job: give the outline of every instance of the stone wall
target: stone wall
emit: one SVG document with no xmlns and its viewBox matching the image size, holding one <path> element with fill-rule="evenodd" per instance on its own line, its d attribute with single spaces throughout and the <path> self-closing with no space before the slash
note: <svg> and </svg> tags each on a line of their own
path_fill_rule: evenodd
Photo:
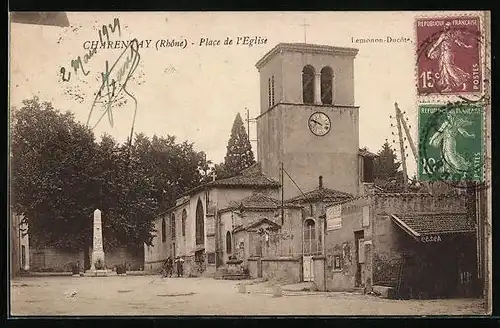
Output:
<svg viewBox="0 0 500 328">
<path fill-rule="evenodd" d="M 299 283 L 301 280 L 302 266 L 302 262 L 301 257 L 280 257 L 278 258 L 266 258 L 261 260 L 262 266 L 262 276 L 269 280 L 278 281 L 282 283 Z"/>
<path fill-rule="evenodd" d="M 262 276 L 262 263 L 260 258 L 256 257 L 252 257 L 248 259 L 248 266 L 249 274 L 250 278 L 254 279 L 263 277 Z"/>
<path fill-rule="evenodd" d="M 382 194 L 377 194 L 373 197 L 372 208 L 377 214 L 384 215 L 413 212 L 440 212 L 444 211 L 455 212 L 466 212 L 466 199 L 464 195 L 459 196 L 457 195 L 438 195 L 434 196 L 426 194 L 408 193 L 403 194 L 381 193 Z"/>
<path fill-rule="evenodd" d="M 327 259 L 323 256 L 314 256 L 313 259 L 313 270 L 314 282 L 317 290 L 320 291 L 325 291 L 326 289 L 325 272 L 326 265 L 325 267 L 325 259 Z"/>
<path fill-rule="evenodd" d="M 30 268 L 29 239 L 29 235 L 26 233 L 28 229 L 28 224 L 21 224 L 23 217 L 11 212 L 10 215 L 10 261 L 10 272 L 11 276 L 15 276 L 19 274 L 22 269 L 28 271 Z"/>
<path fill-rule="evenodd" d="M 356 273 L 358 269 L 357 265 L 356 246 L 355 236 L 354 232 L 359 231 L 363 231 L 365 241 L 370 241 L 371 235 L 369 228 L 371 223 L 369 219 L 367 224 L 363 225 L 363 207 L 368 205 L 368 199 L 359 199 L 342 205 L 341 215 L 342 219 L 342 225 L 339 229 L 326 231 L 325 238 L 325 271 L 326 289 L 329 291 L 351 291 L 356 287 L 355 284 Z M 370 261 L 365 257 L 365 263 L 361 265 L 362 275 L 362 283 L 364 283 L 366 278 L 370 278 Z M 340 260 L 340 268 L 335 266 L 335 260 Z M 367 255 L 366 250 L 370 248 L 369 244 L 363 246 Z"/>
<path fill-rule="evenodd" d="M 30 265 L 31 271 L 52 271 L 56 272 L 71 271 L 72 265 L 78 261 L 79 261 L 82 268 L 84 263 L 84 251 L 66 251 L 53 248 L 45 248 L 43 249 L 30 249 Z M 110 268 L 114 268 L 116 265 L 126 263 L 130 270 L 140 270 L 144 264 L 144 255 L 142 249 L 139 251 L 131 251 L 124 248 L 118 248 L 114 250 L 105 252 L 105 259 L 106 267 Z M 93 250 L 89 250 L 89 255 L 91 256 Z"/>
<path fill-rule="evenodd" d="M 402 256 L 401 234 L 405 233 L 393 222 L 390 216 L 381 215 L 376 218 L 373 229 L 373 244 L 376 249 L 376 253 L 373 256 L 373 281 L 374 285 L 380 285 L 393 287 L 396 285 L 399 266 Z"/>
<path fill-rule="evenodd" d="M 373 254 L 372 267 L 373 271 L 372 276 L 373 285 L 378 285 L 395 287 L 398 280 L 399 271 L 403 256 L 407 256 L 418 253 L 423 245 L 417 243 L 405 232 L 393 222 L 390 215 L 402 213 L 406 214 L 409 213 L 455 212 L 465 212 L 465 198 L 460 196 L 414 194 L 409 193 L 405 194 L 381 194 L 373 196 L 372 208 L 374 213 L 372 231 L 372 244 Z M 419 274 L 415 273 L 407 276 L 416 276 Z"/>
</svg>

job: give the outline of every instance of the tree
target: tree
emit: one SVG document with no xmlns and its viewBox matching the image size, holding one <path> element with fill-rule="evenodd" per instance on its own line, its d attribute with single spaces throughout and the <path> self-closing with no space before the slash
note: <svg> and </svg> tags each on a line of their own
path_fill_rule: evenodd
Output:
<svg viewBox="0 0 500 328">
<path fill-rule="evenodd" d="M 240 174 L 241 171 L 247 168 L 255 163 L 254 155 L 252 151 L 250 142 L 239 112 L 235 117 L 227 147 L 227 152 L 223 166 L 219 165 L 216 169 L 216 172 L 220 173 L 225 176 L 232 176 Z"/>
<path fill-rule="evenodd" d="M 70 112 L 63 113 L 53 108 L 51 104 L 35 98 L 24 102 L 22 108 L 13 110 L 11 170 L 12 202 L 14 211 L 29 219 L 30 241 L 36 247 L 50 247 L 88 250 L 92 240 L 92 222 L 94 209 L 98 208 L 102 211 L 104 247 L 108 249 L 118 246 L 140 246 L 144 243 L 150 245 L 154 236 L 154 221 L 159 213 L 174 205 L 176 199 L 188 190 L 200 184 L 203 170 L 207 165 L 205 153 L 194 151 L 192 142 L 177 143 L 174 136 L 148 138 L 142 134 L 136 134 L 134 142 L 119 144 L 110 135 L 104 135 L 99 143 L 95 142 L 93 132 L 76 121 Z"/>
<path fill-rule="evenodd" d="M 13 209 L 17 214 L 24 215 L 29 224 L 30 242 L 35 246 L 52 246 L 64 248 L 79 248 L 92 231 L 88 221 L 94 209 L 92 195 L 95 194 L 94 184 L 91 178 L 96 152 L 93 132 L 83 125 L 75 122 L 73 115 L 69 112 L 63 113 L 57 110 L 48 102 L 40 102 L 37 97 L 25 101 L 20 109 L 13 110 L 12 120 L 11 153 L 11 192 Z"/>
<path fill-rule="evenodd" d="M 186 142 L 176 143 L 174 136 L 160 137 L 155 135 L 150 139 L 142 133 L 136 135 L 131 148 L 127 147 L 129 143 L 119 146 L 108 136 L 103 137 L 100 147 L 102 155 L 101 170 L 103 185 L 102 209 L 108 213 L 107 224 L 103 226 L 103 231 L 108 236 L 108 242 L 110 246 L 126 244 L 132 246 L 144 243 L 151 245 L 154 232 L 154 221 L 158 214 L 175 205 L 175 201 L 188 190 L 198 185 L 201 179 L 200 168 L 204 166 L 206 156 L 201 152 L 196 152 L 193 148 L 193 144 Z"/>
<path fill-rule="evenodd" d="M 374 160 L 374 176 L 377 183 L 382 184 L 395 184 L 400 185 L 403 180 L 403 172 L 399 170 L 401 163 L 397 161 L 396 155 L 392 149 L 387 141 L 383 145 L 381 149 L 378 153 L 378 157 Z"/>
<path fill-rule="evenodd" d="M 194 144 L 186 141 L 177 144 L 175 136 L 159 137 L 155 135 L 151 138 L 150 147 L 150 154 L 146 153 L 144 147 L 143 154 L 144 158 L 149 158 L 150 164 L 144 164 L 150 167 L 149 175 L 153 181 L 154 191 L 154 196 L 158 202 L 160 212 L 164 211 L 175 204 L 175 201 L 187 191 L 197 186 L 204 181 L 204 173 L 207 169 L 209 164 L 204 153 L 195 151 Z"/>
<path fill-rule="evenodd" d="M 216 181 L 217 180 L 228 178 L 235 175 L 235 174 L 232 173 L 226 168 L 225 163 L 221 163 L 219 164 L 215 164 L 212 169 L 211 172 L 212 178 L 215 174 Z"/>
</svg>

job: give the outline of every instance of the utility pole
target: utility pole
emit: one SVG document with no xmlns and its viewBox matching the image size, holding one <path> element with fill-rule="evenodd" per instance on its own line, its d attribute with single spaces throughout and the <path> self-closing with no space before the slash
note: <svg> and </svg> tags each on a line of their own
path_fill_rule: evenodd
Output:
<svg viewBox="0 0 500 328">
<path fill-rule="evenodd" d="M 411 136 L 410 130 L 398 105 L 396 101 L 395 104 L 396 118 L 398 122 L 398 129 L 400 134 L 401 132 L 401 126 L 403 127 L 404 131 L 412 152 L 415 160 L 417 161 L 417 166 L 418 164 L 418 153 L 415 145 Z M 425 186 L 428 192 L 432 194 L 432 191 L 427 181 L 422 181 L 421 183 Z M 406 165 L 406 161 L 402 161 L 404 167 Z M 400 139 L 400 144 L 401 142 L 401 137 Z"/>
<path fill-rule="evenodd" d="M 395 104 L 396 111 L 399 115 L 401 124 L 404 129 L 405 133 L 409 143 L 411 149 L 415 159 L 417 159 L 417 151 L 414 143 L 413 142 L 409 129 L 398 105 L 396 101 Z"/>
<path fill-rule="evenodd" d="M 246 115 L 247 127 L 248 139 L 250 143 L 250 123 L 249 110 L 248 108 L 244 108 L 246 109 Z"/>
<path fill-rule="evenodd" d="M 246 116 L 245 120 L 247 124 L 247 129 L 248 139 L 251 145 L 252 145 L 252 142 L 256 142 L 258 140 L 256 139 L 251 139 L 250 136 L 250 123 L 255 123 L 258 121 L 255 119 L 250 118 L 249 108 L 245 107 L 246 112 Z"/>
<path fill-rule="evenodd" d="M 400 111 L 397 105 L 397 103 L 395 103 L 395 107 L 397 124 L 399 139 L 400 142 L 401 160 L 403 168 L 403 187 L 405 192 L 407 191 L 408 187 L 408 178 L 407 174 L 406 157 L 404 146 L 402 131 L 401 124 L 402 116 Z"/>
<path fill-rule="evenodd" d="M 283 162 L 281 162 L 280 172 L 281 188 L 281 220 L 282 226 L 284 223 L 284 169 Z"/>
</svg>

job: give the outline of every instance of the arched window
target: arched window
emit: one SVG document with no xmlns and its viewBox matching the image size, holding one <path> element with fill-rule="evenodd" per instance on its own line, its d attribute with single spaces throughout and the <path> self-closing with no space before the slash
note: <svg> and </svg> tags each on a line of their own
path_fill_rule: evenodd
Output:
<svg viewBox="0 0 500 328">
<path fill-rule="evenodd" d="M 166 240 L 166 225 L 165 218 L 162 219 L 161 228 L 161 236 L 162 242 L 165 242 Z"/>
<path fill-rule="evenodd" d="M 182 212 L 181 224 L 182 232 L 182 233 L 183 238 L 186 234 L 186 228 L 187 212 L 185 208 Z"/>
<path fill-rule="evenodd" d="M 172 240 L 175 240 L 176 234 L 176 228 L 175 215 L 176 214 L 172 213 L 171 220 L 171 236 Z"/>
<path fill-rule="evenodd" d="M 303 100 L 303 103 L 307 104 L 311 104 L 314 103 L 314 82 L 315 72 L 314 67 L 308 65 L 303 68 L 302 75 Z"/>
<path fill-rule="evenodd" d="M 315 221 L 312 219 L 307 219 L 304 223 L 304 253 L 307 254 L 312 254 L 316 252 L 318 247 L 316 237 L 316 232 Z"/>
<path fill-rule="evenodd" d="M 330 67 L 326 66 L 321 71 L 321 98 L 322 104 L 332 104 L 333 100 L 333 71 Z"/>
<path fill-rule="evenodd" d="M 232 240 L 230 231 L 227 231 L 226 236 L 226 252 L 227 254 L 231 254 L 232 252 Z"/>
<path fill-rule="evenodd" d="M 202 199 L 199 199 L 197 204 L 196 211 L 196 229 L 195 233 L 196 237 L 196 243 L 197 245 L 204 244 L 204 219 L 203 206 L 201 200 Z"/>
</svg>

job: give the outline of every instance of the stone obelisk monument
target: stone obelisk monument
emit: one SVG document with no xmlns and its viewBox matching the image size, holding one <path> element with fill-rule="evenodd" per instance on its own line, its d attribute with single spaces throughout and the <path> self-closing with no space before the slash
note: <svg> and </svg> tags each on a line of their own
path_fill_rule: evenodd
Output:
<svg viewBox="0 0 500 328">
<path fill-rule="evenodd" d="M 100 259 L 102 264 L 104 265 L 104 260 L 105 260 L 103 248 L 102 229 L 101 211 L 97 208 L 94 212 L 93 231 L 93 247 L 92 256 L 91 271 L 96 271 L 96 265 L 95 267 L 96 262 Z M 104 269 L 103 267 L 98 269 Z"/>
</svg>

